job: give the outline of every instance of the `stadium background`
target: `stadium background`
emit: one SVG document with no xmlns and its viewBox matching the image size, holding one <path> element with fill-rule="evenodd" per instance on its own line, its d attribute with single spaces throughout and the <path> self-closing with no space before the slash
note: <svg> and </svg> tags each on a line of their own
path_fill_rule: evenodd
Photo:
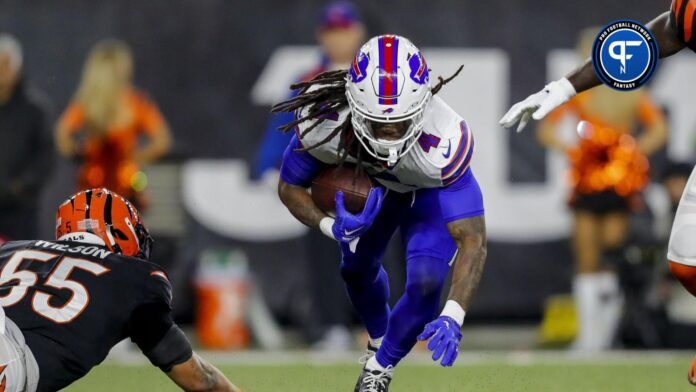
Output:
<svg viewBox="0 0 696 392">
<path fill-rule="evenodd" d="M 300 272 L 304 252 L 294 234 L 280 235 L 277 240 L 229 235 L 188 212 L 192 206 L 199 206 L 183 177 L 192 164 L 250 162 L 267 121 L 268 106 L 254 103 L 251 92 L 274 51 L 282 45 L 312 45 L 317 11 L 323 1 L 170 1 L 102 0 L 65 2 L 4 0 L 0 2 L 0 28 L 17 36 L 25 50 L 25 76 L 51 98 L 55 115 L 65 108 L 78 81 L 84 58 L 91 45 L 101 39 L 115 37 L 130 43 L 136 60 L 136 83 L 154 96 L 171 127 L 176 145 L 166 161 L 151 170 L 150 179 L 153 204 L 152 232 L 160 240 L 160 250 L 178 272 L 177 302 L 187 303 L 186 281 L 202 249 L 224 246 L 244 251 L 272 309 L 281 316 L 294 306 L 294 292 L 305 283 Z M 509 92 L 500 109 L 534 91 L 548 81 L 547 58 L 552 50 L 574 48 L 578 30 L 622 17 L 645 21 L 669 7 L 666 0 L 556 2 L 539 0 L 513 1 L 504 0 L 476 1 L 439 0 L 427 2 L 407 1 L 355 1 L 362 11 L 369 33 L 401 33 L 421 47 L 488 49 L 500 50 L 509 61 Z M 566 239 L 529 234 L 522 240 L 492 233 L 489 246 L 489 261 L 470 319 L 539 319 L 543 301 L 549 294 L 569 291 L 572 265 Z M 513 185 L 542 186 L 549 181 L 547 153 L 538 145 L 532 131 L 520 134 L 508 133 L 493 123 L 475 130 L 479 134 L 487 132 L 505 134 L 506 182 Z M 73 166 L 68 162 L 59 163 L 43 197 L 44 236 L 50 236 L 53 205 L 72 191 Z M 531 220 L 545 211 L 523 211 L 509 220 Z M 493 157 L 477 154 L 478 166 Z M 273 221 L 274 217 L 258 215 L 258 222 Z M 482 108 L 472 107 L 462 111 L 465 116 Z M 496 204 L 488 204 L 488 211 L 496 210 Z M 236 198 L 219 202 L 232 205 Z"/>
</svg>

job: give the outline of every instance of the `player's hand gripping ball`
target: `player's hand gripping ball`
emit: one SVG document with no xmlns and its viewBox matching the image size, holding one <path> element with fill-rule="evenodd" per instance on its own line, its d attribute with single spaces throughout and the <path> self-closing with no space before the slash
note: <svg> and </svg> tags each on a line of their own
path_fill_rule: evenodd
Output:
<svg viewBox="0 0 696 392">
<path fill-rule="evenodd" d="M 347 163 L 337 166 L 331 166 L 323 170 L 313 179 L 311 187 L 311 196 L 317 207 L 331 216 L 335 216 L 335 196 L 338 191 L 342 191 L 345 198 L 345 206 L 348 211 L 355 214 L 360 213 L 365 207 L 368 195 L 371 190 L 375 185 L 369 175 L 363 171 L 357 170 L 354 165 Z"/>
<path fill-rule="evenodd" d="M 346 209 L 344 199 L 344 195 L 342 191 L 335 192 L 335 201 L 336 215 L 332 230 L 335 238 L 342 243 L 349 243 L 359 237 L 367 231 L 372 224 L 381 207 L 383 199 L 383 190 L 379 187 L 374 187 L 369 193 L 363 210 L 358 214 L 353 214 Z"/>
<path fill-rule="evenodd" d="M 462 337 L 460 330 L 461 327 L 455 320 L 448 316 L 441 316 L 426 325 L 424 331 L 416 339 L 423 341 L 430 339 L 427 348 L 433 352 L 432 359 L 437 362 L 441 357 L 441 365 L 447 367 L 452 366 L 456 359 L 458 354 L 459 344 Z"/>
</svg>

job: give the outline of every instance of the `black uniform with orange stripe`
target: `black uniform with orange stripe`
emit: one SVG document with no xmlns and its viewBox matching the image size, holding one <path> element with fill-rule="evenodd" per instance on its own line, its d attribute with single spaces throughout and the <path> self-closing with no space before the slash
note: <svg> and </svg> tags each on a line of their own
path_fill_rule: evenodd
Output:
<svg viewBox="0 0 696 392">
<path fill-rule="evenodd" d="M 81 242 L 53 241 L 10 241 L 0 248 L 0 303 L 6 314 L 21 330 L 38 364 L 40 374 L 38 391 L 55 391 L 63 388 L 88 373 L 91 368 L 103 361 L 111 348 L 120 341 L 128 337 L 137 344 L 150 361 L 164 371 L 191 358 L 192 352 L 189 342 L 171 318 L 171 286 L 160 266 L 146 261 L 110 252 L 104 247 Z"/>
<path fill-rule="evenodd" d="M 687 45 L 692 50 L 696 51 L 696 32 L 694 23 L 696 22 L 696 0 L 672 0 L 670 12 L 670 22 L 677 33 L 679 39 Z"/>
</svg>

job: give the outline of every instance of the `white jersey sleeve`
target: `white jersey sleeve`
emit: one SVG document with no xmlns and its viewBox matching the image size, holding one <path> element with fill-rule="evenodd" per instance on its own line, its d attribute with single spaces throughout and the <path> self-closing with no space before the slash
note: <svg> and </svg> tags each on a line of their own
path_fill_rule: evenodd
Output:
<svg viewBox="0 0 696 392">
<path fill-rule="evenodd" d="M 441 182 L 440 186 L 447 186 L 453 183 L 463 175 L 471 162 L 474 149 L 474 141 L 473 134 L 465 120 L 436 95 L 426 114 L 426 120 L 424 124 L 424 129 L 419 142 L 425 161 L 433 168 L 437 169 L 436 175 Z"/>
<path fill-rule="evenodd" d="M 349 112 L 348 108 L 339 112 L 330 113 L 321 117 L 323 121 L 313 129 L 306 134 L 303 133 L 319 119 L 311 119 L 299 124 L 295 127 L 295 131 L 302 146 L 305 148 L 320 144 L 322 145 L 308 151 L 314 157 L 326 164 L 336 164 L 338 160 L 337 154 L 340 137 L 340 135 L 336 135 L 330 140 L 324 143 L 325 139 L 330 136 L 333 131 L 344 122 Z M 299 118 L 305 115 L 308 109 L 304 106 L 294 115 Z"/>
</svg>

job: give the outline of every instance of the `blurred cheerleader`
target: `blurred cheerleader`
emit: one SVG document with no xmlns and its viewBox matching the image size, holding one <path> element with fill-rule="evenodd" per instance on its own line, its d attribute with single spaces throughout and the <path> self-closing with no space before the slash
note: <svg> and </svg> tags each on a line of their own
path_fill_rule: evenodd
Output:
<svg viewBox="0 0 696 392">
<path fill-rule="evenodd" d="M 571 164 L 570 179 L 574 189 L 569 202 L 574 214 L 572 242 L 576 265 L 576 275 L 573 282 L 573 289 L 579 320 L 579 333 L 573 347 L 580 350 L 596 350 L 610 347 L 620 318 L 622 299 L 616 275 L 601 261 L 609 261 L 620 256 L 627 235 L 630 210 L 636 196 L 648 182 L 648 157 L 663 147 L 668 134 L 663 113 L 644 89 L 630 92 L 617 92 L 603 85 L 577 96 L 550 114 L 539 126 L 537 135 L 540 143 L 546 147 L 564 152 L 568 155 Z M 557 133 L 559 122 L 569 114 L 582 121 L 588 121 L 578 127 L 580 142 L 576 145 L 564 142 Z M 589 52 L 597 29 L 591 28 L 581 33 L 578 52 L 584 59 Z M 636 139 L 629 134 L 638 127 L 643 131 Z"/>
<path fill-rule="evenodd" d="M 78 188 L 83 189 L 105 187 L 122 195 L 142 207 L 143 201 L 142 191 L 146 184 L 146 179 L 140 170 L 141 166 L 152 162 L 166 154 L 170 148 L 171 140 L 169 129 L 156 105 L 142 92 L 133 87 L 133 61 L 129 47 L 123 42 L 108 39 L 95 45 L 88 56 L 78 89 L 72 101 L 61 117 L 57 126 L 56 143 L 61 154 L 67 158 L 80 158 L 82 162 L 78 176 Z"/>
</svg>

